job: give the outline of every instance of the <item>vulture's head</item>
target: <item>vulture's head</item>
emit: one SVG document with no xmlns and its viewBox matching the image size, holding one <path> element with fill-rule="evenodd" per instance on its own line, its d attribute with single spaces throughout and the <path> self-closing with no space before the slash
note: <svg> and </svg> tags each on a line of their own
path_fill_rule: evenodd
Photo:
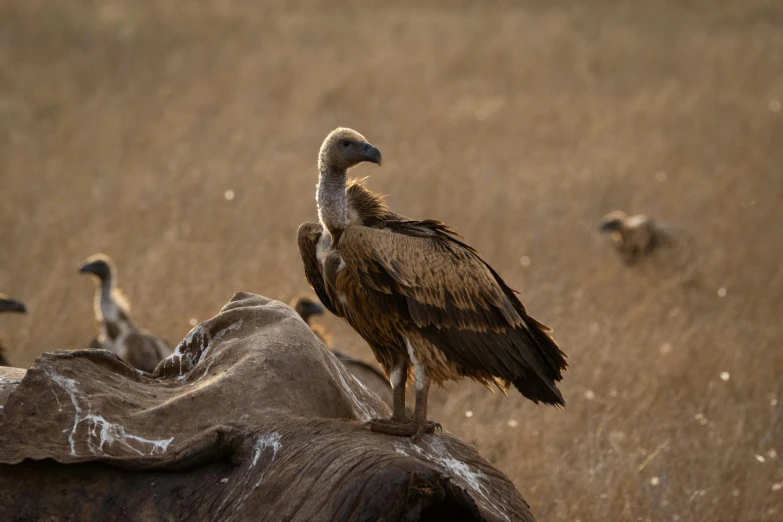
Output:
<svg viewBox="0 0 783 522">
<path fill-rule="evenodd" d="M 293 308 L 302 318 L 308 325 L 309 323 L 310 317 L 314 315 L 324 315 L 324 309 L 322 305 L 307 297 L 299 297 L 295 302 Z"/>
<path fill-rule="evenodd" d="M 382 161 L 381 152 L 367 141 L 362 135 L 352 129 L 344 128 L 337 128 L 328 135 L 324 141 L 319 154 L 319 167 L 324 170 L 323 166 L 331 170 L 344 171 L 362 162 L 372 162 L 381 165 Z"/>
<path fill-rule="evenodd" d="M 624 212 L 617 210 L 618 211 L 613 211 L 605 215 L 599 223 L 599 229 L 602 233 L 621 232 L 625 229 L 626 225 L 627 216 Z"/>
<path fill-rule="evenodd" d="M 20 301 L 10 298 L 4 294 L 0 294 L 0 312 L 11 312 L 26 313 L 26 308 L 24 304 Z"/>
<path fill-rule="evenodd" d="M 114 270 L 113 264 L 111 260 L 108 256 L 99 253 L 92 256 L 80 264 L 79 273 L 92 274 L 98 277 L 102 281 L 108 278 L 113 274 Z"/>
</svg>

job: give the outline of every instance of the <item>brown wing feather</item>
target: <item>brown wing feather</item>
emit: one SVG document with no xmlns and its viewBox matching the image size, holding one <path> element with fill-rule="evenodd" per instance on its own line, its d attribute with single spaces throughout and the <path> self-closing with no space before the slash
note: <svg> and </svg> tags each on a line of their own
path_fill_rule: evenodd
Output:
<svg viewBox="0 0 783 522">
<path fill-rule="evenodd" d="M 326 286 L 316 254 L 317 243 L 323 231 L 323 226 L 319 223 L 313 223 L 309 222 L 301 224 L 298 230 L 298 244 L 305 271 L 305 275 L 308 282 L 313 289 L 324 306 L 332 313 L 341 317 L 330 299 L 326 290 Z"/>
<path fill-rule="evenodd" d="M 515 294 L 479 255 L 446 226 L 436 221 L 405 221 L 387 223 L 384 229 L 355 226 L 348 227 L 340 239 L 339 250 L 348 268 L 374 299 L 390 301 L 383 307 L 398 315 L 399 320 L 422 333 L 451 360 L 457 362 L 467 374 L 486 372 L 514 384 L 526 396 L 535 401 L 562 405 L 563 400 L 555 384 L 561 377 L 561 371 L 566 368 L 565 358 L 545 326 L 529 316 Z"/>
</svg>

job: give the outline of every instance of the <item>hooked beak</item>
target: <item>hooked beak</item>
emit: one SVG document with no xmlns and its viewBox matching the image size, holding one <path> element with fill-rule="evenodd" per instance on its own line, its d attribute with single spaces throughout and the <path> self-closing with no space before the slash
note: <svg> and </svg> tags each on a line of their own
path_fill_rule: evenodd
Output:
<svg viewBox="0 0 783 522">
<path fill-rule="evenodd" d="M 14 299 L 6 298 L 0 298 L 0 312 L 13 312 L 26 313 L 26 308 L 24 304 L 20 301 Z"/>
<path fill-rule="evenodd" d="M 382 161 L 382 156 L 380 151 L 369 143 L 366 142 L 362 143 L 365 160 L 377 164 L 381 166 Z"/>
<path fill-rule="evenodd" d="M 102 281 L 111 275 L 110 270 L 105 261 L 101 260 L 97 260 L 93 261 L 86 261 L 81 264 L 78 271 L 83 274 L 92 274 L 99 278 Z"/>
<path fill-rule="evenodd" d="M 79 267 L 79 272 L 84 274 L 85 273 L 91 273 L 95 275 L 98 275 L 97 270 L 97 263 L 93 262 L 84 262 L 86 263 L 82 263 Z"/>
<path fill-rule="evenodd" d="M 610 220 L 602 221 L 599 225 L 599 230 L 604 233 L 618 231 L 622 228 L 622 222 L 618 219 L 612 219 Z"/>
<path fill-rule="evenodd" d="M 325 312 L 324 308 L 319 304 L 311 301 L 303 305 L 302 315 L 306 317 L 317 315 L 323 315 Z"/>
</svg>

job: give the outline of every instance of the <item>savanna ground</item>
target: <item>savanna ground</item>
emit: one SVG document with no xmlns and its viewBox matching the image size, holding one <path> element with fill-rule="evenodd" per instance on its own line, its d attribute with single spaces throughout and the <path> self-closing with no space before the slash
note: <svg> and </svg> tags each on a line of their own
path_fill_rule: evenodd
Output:
<svg viewBox="0 0 783 522">
<path fill-rule="evenodd" d="M 315 218 L 316 152 L 325 133 L 339 125 L 355 127 L 384 152 L 384 167 L 360 166 L 354 175 L 371 175 L 370 188 L 387 194 L 394 210 L 412 217 L 434 217 L 453 224 L 517 290 L 535 317 L 554 327 L 571 365 L 562 387 L 569 406 L 563 411 L 538 407 L 512 392 L 508 400 L 467 382 L 432 392 L 431 417 L 469 442 L 512 478 L 540 520 L 779 520 L 783 515 L 783 424 L 780 400 L 783 389 L 783 233 L 783 4 L 771 1 L 394 2 L 116 1 L 59 2 L 29 0 L 0 2 L 0 290 L 27 302 L 30 315 L 0 318 L 13 363 L 27 367 L 41 351 L 82 347 L 94 332 L 91 281 L 76 274 L 77 262 L 98 250 L 114 257 L 138 323 L 177 342 L 190 329 L 189 320 L 212 317 L 237 289 L 285 300 L 306 288 L 295 238 L 298 224 Z M 597 219 L 614 208 L 646 213 L 683 225 L 697 238 L 701 270 L 695 282 L 686 284 L 624 268 L 596 229 Z M 325 319 L 340 348 L 370 359 L 370 351 L 350 329 L 331 316 Z"/>
</svg>

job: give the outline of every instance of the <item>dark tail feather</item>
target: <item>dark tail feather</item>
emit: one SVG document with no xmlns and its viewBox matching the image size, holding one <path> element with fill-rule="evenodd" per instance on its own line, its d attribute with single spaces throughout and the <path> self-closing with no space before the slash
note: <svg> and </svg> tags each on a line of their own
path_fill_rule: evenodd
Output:
<svg viewBox="0 0 783 522">
<path fill-rule="evenodd" d="M 529 315 L 525 315 L 524 319 L 535 342 L 542 356 L 548 370 L 550 370 L 549 375 L 553 380 L 558 381 L 562 380 L 562 371 L 567 369 L 568 365 L 566 361 L 567 357 L 550 334 L 551 329 L 541 323 Z"/>
<path fill-rule="evenodd" d="M 536 402 L 559 406 L 565 406 L 565 402 L 558 388 L 556 383 L 562 379 L 562 371 L 567 368 L 566 355 L 562 352 L 550 333 L 551 329 L 526 314 L 523 317 L 528 328 L 523 331 L 528 340 L 529 346 L 533 349 L 536 357 L 539 361 L 544 374 L 534 371 L 526 371 L 522 378 L 512 381 L 516 388 L 526 397 Z"/>
<path fill-rule="evenodd" d="M 513 384 L 522 395 L 536 403 L 540 402 L 545 404 L 565 407 L 565 402 L 560 392 L 554 382 L 543 379 L 532 371 L 528 371 L 520 378 L 513 381 Z"/>
</svg>

